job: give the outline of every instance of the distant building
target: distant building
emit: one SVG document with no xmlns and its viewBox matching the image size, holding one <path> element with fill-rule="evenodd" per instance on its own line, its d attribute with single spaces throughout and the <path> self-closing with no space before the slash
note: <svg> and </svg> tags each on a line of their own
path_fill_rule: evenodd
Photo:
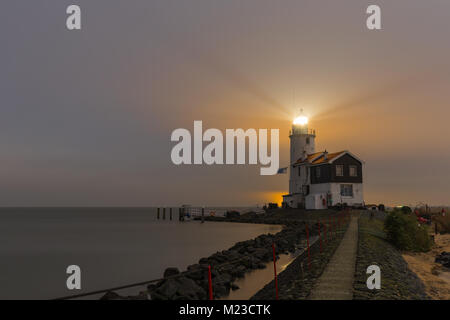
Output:
<svg viewBox="0 0 450 320">
<path fill-rule="evenodd" d="M 342 151 L 330 153 L 326 151 L 318 152 L 315 151 L 315 139 L 316 135 L 314 130 L 309 130 L 307 126 L 307 119 L 303 117 L 306 120 L 294 122 L 290 136 L 289 194 L 283 196 L 283 206 L 287 207 L 313 209 L 325 209 L 329 207 L 338 205 L 359 206 L 364 205 L 363 190 L 363 161 L 353 154 L 348 151 Z"/>
</svg>

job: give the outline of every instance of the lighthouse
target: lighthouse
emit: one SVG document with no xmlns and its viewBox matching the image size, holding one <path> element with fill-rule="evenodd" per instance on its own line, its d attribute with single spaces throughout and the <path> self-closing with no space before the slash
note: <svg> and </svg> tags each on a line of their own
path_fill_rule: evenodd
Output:
<svg viewBox="0 0 450 320">
<path fill-rule="evenodd" d="M 315 153 L 315 130 L 308 130 L 308 118 L 304 116 L 299 116 L 293 121 L 292 128 L 290 132 L 290 161 L 291 165 L 296 162 L 300 158 L 309 154 Z"/>
<path fill-rule="evenodd" d="M 289 137 L 290 139 L 290 160 L 289 173 L 290 177 L 289 182 L 289 187 L 290 193 L 300 193 L 305 185 L 308 183 L 307 178 L 307 172 L 304 170 L 295 168 L 296 164 L 299 159 L 303 160 L 306 159 L 309 154 L 315 154 L 315 130 L 308 130 L 308 117 L 301 115 L 293 121 L 293 122 Z"/>
<path fill-rule="evenodd" d="M 358 207 L 364 205 L 363 194 L 362 174 L 363 168 L 363 161 L 353 154 L 346 150 L 337 152 L 330 153 L 325 150 L 320 152 L 316 152 L 315 145 L 316 131 L 308 128 L 308 117 L 301 115 L 294 119 L 289 136 L 290 140 L 289 188 L 289 194 L 283 195 L 283 207 L 314 209 L 324 209 L 335 206 L 344 205 Z"/>
</svg>

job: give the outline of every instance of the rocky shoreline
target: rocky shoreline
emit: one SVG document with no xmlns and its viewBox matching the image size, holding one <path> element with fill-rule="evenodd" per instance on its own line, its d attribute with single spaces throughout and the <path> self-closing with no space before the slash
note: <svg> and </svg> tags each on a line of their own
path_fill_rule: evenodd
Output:
<svg viewBox="0 0 450 320">
<path fill-rule="evenodd" d="M 237 289 L 234 283 L 235 279 L 244 277 L 246 273 L 256 269 L 265 268 L 267 262 L 272 261 L 273 257 L 272 243 L 275 244 L 275 249 L 276 255 L 295 252 L 299 243 L 306 237 L 303 223 L 290 223 L 289 225 L 285 225 L 282 231 L 274 235 L 267 234 L 258 236 L 257 238 L 237 243 L 230 249 L 218 252 L 206 258 L 201 258 L 198 263 L 188 267 L 186 272 L 174 279 L 168 278 L 161 281 L 153 287 L 149 287 L 149 292 L 152 300 L 168 299 L 172 300 L 183 299 L 187 300 L 196 299 L 206 299 L 208 290 L 208 266 L 212 267 L 212 281 L 214 298 L 219 298 L 228 295 L 230 290 Z"/>
<path fill-rule="evenodd" d="M 166 268 L 163 279 L 154 284 L 148 285 L 147 289 L 136 296 L 124 297 L 112 292 L 106 293 L 101 299 L 141 299 L 164 300 L 202 300 L 208 298 L 208 266 L 211 266 L 214 299 L 229 295 L 230 290 L 238 289 L 234 283 L 236 279 L 244 277 L 246 273 L 256 269 L 266 268 L 266 263 L 273 260 L 273 253 L 272 244 L 274 244 L 276 255 L 292 253 L 299 249 L 299 245 L 306 239 L 305 223 L 299 220 L 283 219 L 269 215 L 258 215 L 250 213 L 239 217 L 226 218 L 212 217 L 204 217 L 208 221 L 218 221 L 273 224 L 283 225 L 283 230 L 275 234 L 264 234 L 250 240 L 239 242 L 227 250 L 217 252 L 210 256 L 199 259 L 198 263 L 188 266 L 187 270 L 181 272 L 175 268 Z M 313 236 L 318 234 L 318 225 L 310 226 L 309 235 Z"/>
<path fill-rule="evenodd" d="M 264 234 L 250 240 L 239 242 L 227 250 L 217 252 L 208 257 L 202 258 L 182 272 L 175 268 L 167 268 L 162 279 L 150 285 L 136 296 L 123 297 L 113 292 L 106 293 L 102 299 L 141 299 L 164 300 L 203 300 L 208 298 L 208 266 L 211 266 L 214 299 L 227 296 L 231 290 L 236 290 L 235 280 L 244 277 L 247 272 L 264 267 L 273 259 L 272 242 L 276 246 L 276 255 L 290 253 L 304 249 L 301 244 L 306 240 L 305 221 L 308 221 L 310 238 L 319 234 L 317 220 L 328 219 L 334 212 L 325 212 L 311 217 L 306 213 L 283 212 L 279 211 L 277 213 L 260 215 L 250 214 L 239 217 L 204 217 L 206 221 L 275 224 L 283 225 L 283 230 L 275 234 Z M 409 268 L 401 253 L 386 241 L 384 237 L 382 217 L 370 219 L 368 215 L 363 213 L 359 220 L 359 230 L 358 249 L 352 298 L 361 300 L 384 299 L 429 299 L 423 283 Z M 338 247 L 348 225 L 346 223 L 325 246 L 323 241 L 323 252 L 320 254 L 320 241 L 311 246 L 311 266 L 309 269 L 306 250 L 299 255 L 278 275 L 279 299 L 307 299 L 314 285 Z M 382 290 L 368 290 L 366 283 L 367 278 L 366 269 L 372 263 L 381 267 Z M 275 300 L 275 290 L 274 281 L 272 281 L 250 298 L 254 300 Z M 321 226 L 323 238 L 323 225 Z"/>
</svg>

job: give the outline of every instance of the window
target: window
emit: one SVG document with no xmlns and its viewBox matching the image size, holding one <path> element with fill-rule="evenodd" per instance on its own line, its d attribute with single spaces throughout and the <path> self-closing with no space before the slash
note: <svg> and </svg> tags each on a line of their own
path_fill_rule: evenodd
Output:
<svg viewBox="0 0 450 320">
<path fill-rule="evenodd" d="M 357 167 L 356 165 L 353 165 L 349 166 L 349 175 L 352 177 L 356 177 L 357 175 Z"/>
<path fill-rule="evenodd" d="M 306 139 L 306 144 L 310 144 L 310 139 L 308 136 Z"/>
<path fill-rule="evenodd" d="M 298 176 L 301 176 L 301 167 L 298 167 Z"/>
<path fill-rule="evenodd" d="M 341 196 L 346 197 L 353 197 L 353 185 L 351 184 L 341 184 L 340 186 L 341 192 Z"/>
<path fill-rule="evenodd" d="M 336 176 L 344 176 L 344 166 L 342 165 L 336 165 Z"/>
<path fill-rule="evenodd" d="M 316 167 L 316 178 L 320 178 L 321 172 L 321 168 L 320 167 Z"/>
</svg>

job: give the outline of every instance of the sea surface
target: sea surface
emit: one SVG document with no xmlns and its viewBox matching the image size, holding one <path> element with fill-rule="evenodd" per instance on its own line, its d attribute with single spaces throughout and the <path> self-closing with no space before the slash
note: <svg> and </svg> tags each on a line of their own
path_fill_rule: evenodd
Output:
<svg viewBox="0 0 450 320">
<path fill-rule="evenodd" d="M 195 221 L 179 222 L 175 209 L 172 222 L 166 213 L 166 220 L 156 219 L 156 208 L 0 208 L 0 299 L 49 299 L 160 278 L 167 266 L 175 266 L 183 270 L 189 265 L 198 262 L 199 258 L 208 256 L 214 252 L 227 249 L 239 241 L 247 240 L 266 233 L 276 233 L 281 230 L 281 226 L 215 222 L 202 223 Z M 67 290 L 66 283 L 68 276 L 66 270 L 69 265 L 78 265 L 81 269 L 81 290 Z"/>
</svg>

